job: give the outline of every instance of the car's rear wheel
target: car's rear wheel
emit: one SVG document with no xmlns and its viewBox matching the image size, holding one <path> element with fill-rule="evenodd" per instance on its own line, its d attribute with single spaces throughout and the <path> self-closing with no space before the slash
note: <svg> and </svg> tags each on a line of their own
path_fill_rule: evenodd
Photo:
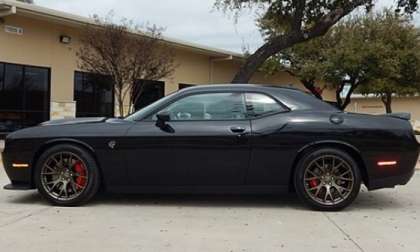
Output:
<svg viewBox="0 0 420 252">
<path fill-rule="evenodd" d="M 35 171 L 35 180 L 38 190 L 47 200 L 55 205 L 64 206 L 74 206 L 81 205 L 88 202 L 97 192 L 100 184 L 99 171 L 96 162 L 90 153 L 82 148 L 72 145 L 66 144 L 55 146 L 45 151 L 38 160 Z"/>
<path fill-rule="evenodd" d="M 301 200 L 312 208 L 319 210 L 330 211 L 335 211 L 343 209 L 352 203 L 359 193 L 361 184 L 361 175 L 356 161 L 347 153 L 341 150 L 335 149 L 324 148 L 307 152 L 298 163 L 296 168 L 294 180 L 295 188 L 298 195 Z"/>
</svg>

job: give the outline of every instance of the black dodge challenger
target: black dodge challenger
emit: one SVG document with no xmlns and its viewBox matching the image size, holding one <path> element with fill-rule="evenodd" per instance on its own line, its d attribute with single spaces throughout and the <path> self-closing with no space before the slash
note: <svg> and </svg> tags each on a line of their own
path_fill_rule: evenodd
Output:
<svg viewBox="0 0 420 252">
<path fill-rule="evenodd" d="M 37 188 L 42 195 L 53 204 L 64 206 L 74 206 L 88 202 L 100 188 L 113 192 L 126 193 L 179 193 L 268 194 L 295 191 L 300 199 L 310 207 L 320 210 L 339 210 L 349 205 L 357 197 L 362 182 L 370 190 L 406 184 L 413 175 L 419 152 L 419 146 L 409 120 L 409 114 L 393 114 L 380 116 L 346 113 L 300 90 L 256 85 L 213 85 L 189 88 L 176 92 L 123 119 L 89 118 L 50 121 L 37 126 L 12 133 L 7 136 L 3 156 L 4 167 L 11 181 L 5 188 L 23 190 Z"/>
</svg>

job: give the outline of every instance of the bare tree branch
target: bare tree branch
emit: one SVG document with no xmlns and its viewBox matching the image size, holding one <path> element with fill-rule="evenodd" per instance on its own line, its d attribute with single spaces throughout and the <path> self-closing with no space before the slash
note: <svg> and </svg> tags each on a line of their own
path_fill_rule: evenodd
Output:
<svg viewBox="0 0 420 252">
<path fill-rule="evenodd" d="M 113 80 L 115 94 L 119 109 L 120 117 L 130 113 L 140 97 L 144 87 L 139 87 L 141 80 L 159 80 L 170 76 L 173 72 L 175 68 L 173 50 L 161 38 L 161 30 L 155 26 L 147 28 L 146 32 L 140 30 L 130 21 L 124 21 L 120 24 L 115 24 L 108 18 L 103 19 L 96 17 L 95 20 L 97 25 L 88 25 L 82 35 L 81 40 L 81 46 L 77 54 L 79 59 L 79 66 L 82 70 L 97 74 L 109 76 Z M 129 107 L 129 112 L 124 110 L 124 101 L 130 100 Z"/>
</svg>

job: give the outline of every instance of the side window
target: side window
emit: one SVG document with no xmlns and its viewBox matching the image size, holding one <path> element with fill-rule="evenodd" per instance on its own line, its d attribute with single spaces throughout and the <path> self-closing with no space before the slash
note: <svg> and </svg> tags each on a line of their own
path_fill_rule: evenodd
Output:
<svg viewBox="0 0 420 252">
<path fill-rule="evenodd" d="M 273 99 L 270 97 L 266 95 L 257 93 L 247 93 L 246 96 L 246 103 L 247 113 L 248 117 L 256 117 L 261 116 L 267 114 L 282 112 L 286 112 L 286 109 Z"/>
<path fill-rule="evenodd" d="M 244 98 L 243 99 L 243 94 L 237 93 L 214 93 L 210 94 L 206 94 L 192 95 L 181 99 L 173 103 L 163 110 L 169 112 L 172 121 L 187 120 L 238 120 L 246 118 Z M 152 119 L 156 119 L 155 115 Z"/>
</svg>

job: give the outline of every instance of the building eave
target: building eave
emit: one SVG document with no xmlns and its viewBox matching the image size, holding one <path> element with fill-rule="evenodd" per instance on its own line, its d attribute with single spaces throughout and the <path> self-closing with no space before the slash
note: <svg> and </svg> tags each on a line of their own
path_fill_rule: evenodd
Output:
<svg viewBox="0 0 420 252">
<path fill-rule="evenodd" d="M 0 0 L 0 11 L 2 8 L 7 9 L 11 8 L 15 10 L 12 14 L 19 15 L 46 20 L 47 21 L 57 23 L 68 26 L 79 27 L 86 25 L 97 25 L 93 19 L 56 10 L 44 7 L 38 6 L 34 4 L 29 4 L 12 0 Z M 232 60 L 242 61 L 246 57 L 242 54 L 199 44 L 165 36 L 162 39 L 175 47 L 196 52 L 216 58 L 223 58 L 221 59 L 229 58 Z M 145 34 L 137 34 L 143 36 Z"/>
</svg>

